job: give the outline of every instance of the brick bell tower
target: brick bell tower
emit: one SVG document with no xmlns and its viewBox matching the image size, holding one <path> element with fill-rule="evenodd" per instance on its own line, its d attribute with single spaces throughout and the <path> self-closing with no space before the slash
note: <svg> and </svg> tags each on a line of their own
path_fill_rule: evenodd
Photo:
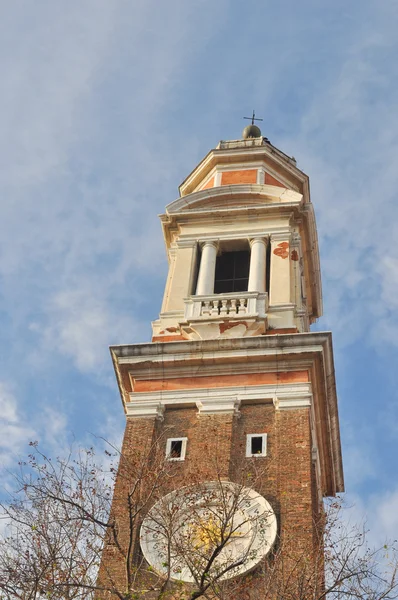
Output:
<svg viewBox="0 0 398 600">
<path fill-rule="evenodd" d="M 318 524 L 322 515 L 322 499 L 344 490 L 331 332 L 310 332 L 310 326 L 322 313 L 322 296 L 316 224 L 307 175 L 297 168 L 296 161 L 272 145 L 252 122 L 243 132 L 243 139 L 220 142 L 194 169 L 179 187 L 179 198 L 169 204 L 161 218 L 169 266 L 161 312 L 153 325 L 152 343 L 115 346 L 110 349 L 127 421 L 122 455 L 149 460 L 155 439 L 162 459 L 173 469 L 165 484 L 156 491 L 137 520 L 136 534 L 127 541 L 125 489 L 120 470 L 116 483 L 113 513 L 118 523 L 120 544 L 130 545 L 133 568 L 162 576 L 193 589 L 195 578 L 185 565 L 166 575 L 167 562 L 151 536 L 150 525 L 144 530 L 146 515 L 151 509 L 155 515 L 162 497 L 174 498 L 177 491 L 204 483 L 203 496 L 209 503 L 208 491 L 215 481 L 232 487 L 245 477 L 245 489 L 255 488 L 258 506 L 267 506 L 270 532 L 236 569 L 219 579 L 236 586 L 233 598 L 272 598 L 261 583 L 272 553 L 290 539 L 297 552 L 303 551 L 309 559 L 313 549 L 319 548 Z M 126 581 L 126 570 L 113 543 L 109 543 L 104 549 L 100 578 L 114 582 Z M 243 547 L 247 532 L 232 535 L 239 548 L 230 552 L 231 561 Z M 147 582 L 136 597 L 156 597 L 155 586 Z M 139 485 L 148 485 L 149 477 Z"/>
</svg>

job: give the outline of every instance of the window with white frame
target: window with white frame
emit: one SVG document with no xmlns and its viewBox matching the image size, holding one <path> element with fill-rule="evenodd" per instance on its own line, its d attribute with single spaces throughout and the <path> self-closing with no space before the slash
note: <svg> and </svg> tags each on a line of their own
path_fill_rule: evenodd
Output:
<svg viewBox="0 0 398 600">
<path fill-rule="evenodd" d="M 180 438 L 168 438 L 166 444 L 166 459 L 172 461 L 181 461 L 185 460 L 186 449 L 187 443 L 187 437 L 182 437 Z"/>
<path fill-rule="evenodd" d="M 246 449 L 246 457 L 263 457 L 267 455 L 267 433 L 261 434 L 247 434 Z"/>
</svg>

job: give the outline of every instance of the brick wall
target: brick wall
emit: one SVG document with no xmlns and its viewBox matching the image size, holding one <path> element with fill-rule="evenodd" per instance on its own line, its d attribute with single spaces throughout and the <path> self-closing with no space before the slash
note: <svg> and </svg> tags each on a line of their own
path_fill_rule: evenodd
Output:
<svg viewBox="0 0 398 600">
<path fill-rule="evenodd" d="M 281 187 L 286 187 L 286 186 L 273 177 L 267 173 L 265 173 L 264 182 L 267 185 L 271 185 Z"/>
<path fill-rule="evenodd" d="M 149 464 L 158 458 L 153 454 L 156 435 L 157 423 L 152 417 L 143 419 L 128 419 L 126 425 L 120 460 L 115 484 L 110 521 L 116 520 L 117 538 L 117 544 L 110 530 L 104 547 L 98 579 L 99 585 L 114 586 L 122 590 L 126 585 L 126 559 L 130 541 L 135 552 L 138 540 L 138 527 L 141 519 L 137 518 L 137 526 L 133 532 L 134 539 L 130 540 L 129 514 L 128 507 L 128 495 L 132 485 L 137 481 L 150 485 L 150 474 L 145 482 L 145 471 L 143 477 L 137 476 L 143 464 L 147 464 L 150 472 Z M 112 598 L 117 596 L 103 595 L 99 594 L 97 598 Z"/>
<path fill-rule="evenodd" d="M 214 175 L 201 189 L 203 190 L 208 189 L 214 186 L 214 182 L 215 180 Z"/>
<path fill-rule="evenodd" d="M 295 552 L 309 556 L 317 544 L 316 520 L 319 512 L 311 454 L 312 444 L 308 408 L 276 411 L 273 404 L 242 405 L 239 418 L 231 414 L 198 416 L 197 407 L 167 409 L 163 423 L 152 419 L 128 419 L 123 447 L 123 454 L 134 463 L 149 455 L 155 438 L 159 440 L 158 457 L 150 459 L 161 463 L 165 454 L 167 437 L 188 437 L 186 461 L 166 463 L 167 475 L 152 500 L 152 504 L 162 495 L 192 482 L 210 480 L 220 477 L 243 483 L 258 490 L 271 504 L 277 516 L 279 527 L 277 547 L 288 546 Z M 121 542 L 125 547 L 128 543 L 128 529 L 126 505 L 126 468 L 122 464 L 116 483 L 112 512 L 118 520 Z M 114 545 L 110 544 L 104 550 L 100 576 L 103 580 L 111 574 L 119 585 L 125 581 L 124 563 Z M 246 458 L 246 436 L 250 433 L 268 433 L 267 457 Z M 246 595 L 250 586 L 250 599 L 272 597 L 262 588 L 264 581 L 261 570 L 267 567 L 263 564 L 255 574 L 250 575 L 245 584 L 243 580 Z M 143 560 L 137 536 L 134 540 L 134 561 L 138 563 Z M 149 479 L 145 478 L 144 486 L 149 484 Z M 283 568 L 288 571 L 288 560 Z M 138 518 L 137 527 L 142 522 Z"/>
<path fill-rule="evenodd" d="M 221 178 L 221 185 L 241 184 L 246 183 L 257 183 L 257 169 L 247 169 L 249 170 L 231 171 L 227 171 L 222 173 Z"/>
</svg>

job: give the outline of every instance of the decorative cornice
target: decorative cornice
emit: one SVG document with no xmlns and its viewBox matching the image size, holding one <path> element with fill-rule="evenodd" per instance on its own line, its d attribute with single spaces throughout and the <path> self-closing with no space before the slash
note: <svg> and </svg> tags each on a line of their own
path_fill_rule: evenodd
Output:
<svg viewBox="0 0 398 600">
<path fill-rule="evenodd" d="M 261 336 L 249 338 L 222 339 L 170 342 L 166 344 L 160 343 L 147 343 L 130 345 L 112 346 L 111 351 L 117 358 L 119 364 L 151 365 L 151 369 L 157 364 L 163 364 L 167 363 L 174 364 L 178 362 L 188 361 L 193 365 L 198 359 L 201 365 L 207 360 L 214 361 L 214 356 L 218 357 L 221 363 L 223 359 L 228 360 L 241 358 L 245 361 L 249 358 L 279 356 L 282 360 L 289 354 L 294 354 L 298 357 L 300 353 L 322 353 L 324 347 L 331 343 L 331 334 L 327 332 L 308 332 L 299 334 L 281 334 L 274 336 Z"/>
<path fill-rule="evenodd" d="M 151 365 L 150 370 L 143 371 L 139 364 L 140 373 L 131 372 L 132 378 L 136 381 L 147 380 L 149 375 L 152 380 L 165 380 L 177 378 L 187 378 L 205 376 L 233 375 L 284 372 L 303 371 L 311 369 L 313 363 L 311 359 L 297 357 L 293 359 L 290 357 L 285 360 L 282 354 L 276 356 L 276 360 L 265 362 L 263 356 L 259 356 L 257 360 L 253 361 L 231 362 L 224 360 L 219 363 L 207 364 L 205 370 L 198 369 L 198 365 L 192 365 L 187 362 L 179 364 L 172 368 L 169 367 L 166 372 L 162 363 L 155 365 Z"/>
<path fill-rule="evenodd" d="M 274 405 L 276 410 L 287 410 L 307 408 L 311 407 L 311 395 L 305 394 L 306 395 L 294 396 L 279 397 L 274 398 Z"/>
<path fill-rule="evenodd" d="M 182 318 L 184 315 L 184 311 L 182 310 L 171 310 L 169 311 L 160 313 L 159 315 L 159 319 L 158 320 L 162 319 L 173 318 Z"/>
<path fill-rule="evenodd" d="M 296 305 L 293 303 L 286 303 L 282 304 L 283 303 L 279 304 L 269 305 L 268 310 L 269 313 L 289 311 L 295 310 Z"/>
<path fill-rule="evenodd" d="M 274 198 L 279 201 L 278 204 L 286 202 L 298 205 L 303 201 L 303 195 L 292 190 L 278 186 L 259 184 L 235 184 L 231 185 L 218 186 L 195 192 L 177 199 L 166 206 L 166 214 L 173 215 L 181 212 L 184 213 L 188 208 L 192 212 L 201 209 L 194 206 L 211 198 L 222 198 L 225 196 L 243 196 L 246 198 L 245 205 L 247 205 L 248 196 L 253 195 L 263 198 Z M 203 210 L 208 211 L 210 207 L 206 206 Z M 267 207 L 271 204 L 267 203 Z"/>
<path fill-rule="evenodd" d="M 236 414 L 240 405 L 247 403 L 259 403 L 268 404 L 273 403 L 277 409 L 284 408 L 294 408 L 311 405 L 312 392 L 310 382 L 305 383 L 292 383 L 267 384 L 251 386 L 233 386 L 218 388 L 200 388 L 176 390 L 160 390 L 148 392 L 133 392 L 129 394 L 130 401 L 127 405 L 127 414 L 130 415 L 134 406 L 138 406 L 138 411 L 146 412 L 144 407 L 148 406 L 148 414 L 155 416 L 155 410 L 160 411 L 159 407 L 168 408 L 187 406 L 196 406 L 201 414 L 210 414 L 230 412 Z M 293 406 L 293 401 L 297 401 L 297 406 Z"/>
<path fill-rule="evenodd" d="M 275 242 L 288 241 L 290 241 L 292 235 L 292 231 L 289 229 L 285 229 L 284 231 L 272 232 L 270 235 L 271 240 L 271 244 Z"/>
<path fill-rule="evenodd" d="M 251 228 L 248 224 L 244 234 L 240 231 L 234 232 L 227 232 L 220 230 L 208 234 L 204 233 L 197 235 L 183 234 L 179 236 L 177 244 L 178 245 L 182 242 L 191 245 L 209 240 L 226 241 L 250 239 L 258 238 L 269 239 L 270 235 L 274 234 L 283 233 L 288 230 L 284 227 L 283 228 L 276 226 L 272 227 L 270 226 L 265 232 L 262 227 L 261 229 L 256 226 L 255 222 Z M 214 222 L 209 218 L 209 223 Z"/>
<path fill-rule="evenodd" d="M 225 397 L 219 398 L 215 396 L 211 398 L 202 398 L 202 400 L 196 401 L 196 405 L 198 409 L 198 416 L 204 415 L 225 414 L 229 414 L 238 416 L 239 414 L 240 401 L 235 397 Z"/>
<path fill-rule="evenodd" d="M 174 244 L 179 248 L 190 248 L 195 247 L 196 243 L 197 243 L 197 239 L 193 237 L 191 238 L 182 238 L 180 237 L 175 240 Z"/>
<path fill-rule="evenodd" d="M 206 350 L 195 353 L 193 348 L 192 353 L 188 351 L 172 355 L 165 353 L 161 349 L 158 355 L 146 356 L 128 356 L 119 358 L 119 364 L 140 365 L 144 368 L 152 369 L 157 364 L 170 367 L 170 365 L 177 366 L 177 363 L 189 361 L 194 365 L 198 360 L 201 365 L 209 360 L 214 361 L 215 355 L 213 350 L 206 351 Z M 217 356 L 220 363 L 224 360 L 235 360 L 261 357 L 266 358 L 278 357 L 282 360 L 288 354 L 281 349 L 272 348 L 255 348 L 248 350 L 238 349 L 234 349 L 224 352 L 221 349 Z M 322 353 L 322 345 L 309 345 L 305 347 L 297 346 L 290 348 L 290 353 L 298 355 L 301 353 Z M 230 341 L 230 338 L 222 338 L 208 340 L 169 342 L 169 344 L 176 344 L 181 345 L 212 341 Z M 233 338 L 233 340 L 259 339 L 260 336 L 250 338 Z M 279 338 L 280 334 L 277 336 L 267 336 L 270 338 Z M 294 333 L 292 336 L 303 335 Z"/>
<path fill-rule="evenodd" d="M 142 402 L 127 403 L 126 408 L 126 413 L 128 418 L 154 418 L 159 420 L 163 420 L 163 416 L 165 408 L 165 405 L 158 401 L 146 401 Z"/>
</svg>

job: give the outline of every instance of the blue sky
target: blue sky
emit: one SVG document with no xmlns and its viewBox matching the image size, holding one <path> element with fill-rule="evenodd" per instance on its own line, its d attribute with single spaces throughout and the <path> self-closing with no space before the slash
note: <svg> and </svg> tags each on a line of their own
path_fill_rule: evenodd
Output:
<svg viewBox="0 0 398 600">
<path fill-rule="evenodd" d="M 366 514 L 375 542 L 386 535 L 398 537 L 398 399 L 398 207 L 398 4 L 393 0 L 313 1 L 167 0 L 70 0 L 67 4 L 48 0 L 0 3 L 0 67 L 3 81 L 0 104 L 0 460 L 11 469 L 33 438 L 55 454 L 73 438 L 92 444 L 92 432 L 118 442 L 123 430 L 124 418 L 107 346 L 150 340 L 150 321 L 158 316 L 166 273 L 166 262 L 158 215 L 177 195 L 178 184 L 220 139 L 237 139 L 253 107 L 263 119 L 262 130 L 275 146 L 296 157 L 299 167 L 310 175 L 320 241 L 325 315 L 315 328 L 333 330 L 346 484 L 356 517 Z"/>
</svg>

